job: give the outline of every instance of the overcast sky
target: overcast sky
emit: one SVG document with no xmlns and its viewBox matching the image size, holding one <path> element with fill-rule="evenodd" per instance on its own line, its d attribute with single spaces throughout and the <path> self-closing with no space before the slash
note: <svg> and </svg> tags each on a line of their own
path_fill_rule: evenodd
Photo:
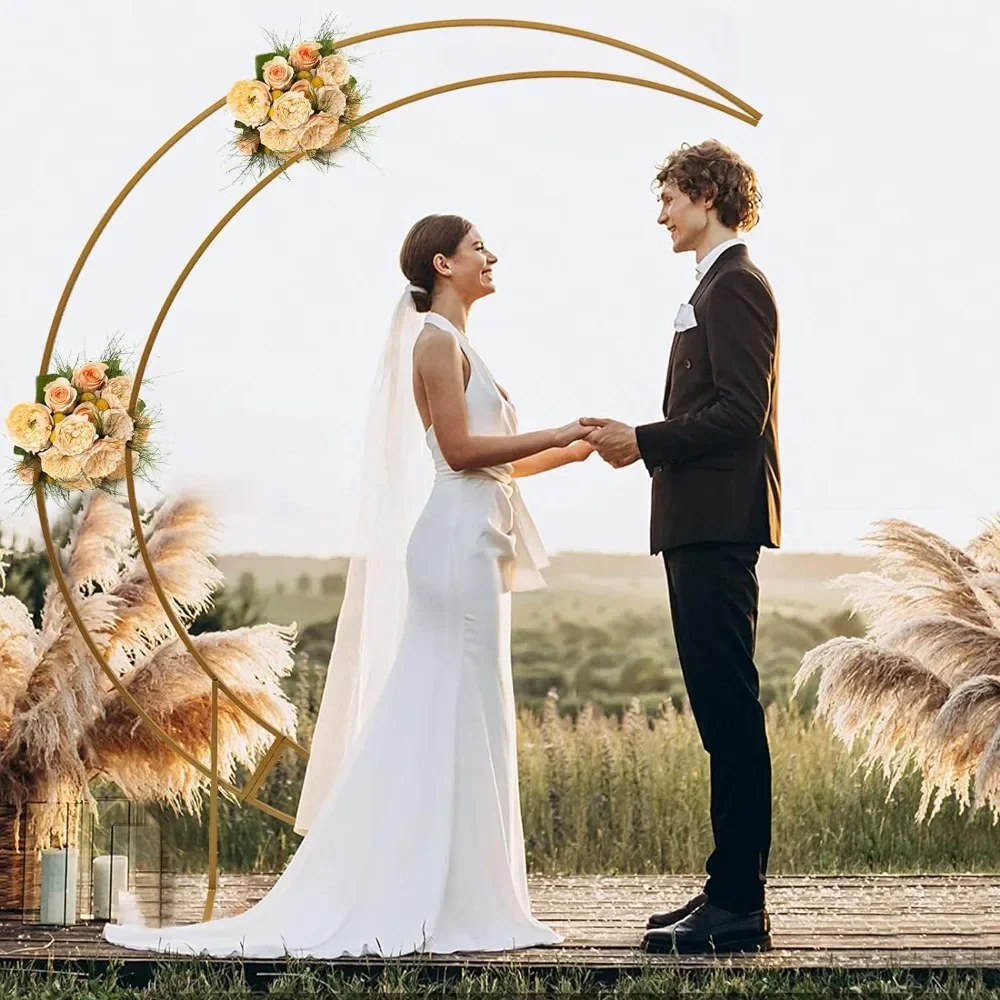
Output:
<svg viewBox="0 0 1000 1000">
<path fill-rule="evenodd" d="M 514 400 L 526 431 L 594 413 L 640 424 L 658 418 L 674 312 L 693 290 L 694 255 L 673 256 L 650 186 L 657 165 L 678 143 L 716 137 L 737 149 L 758 171 L 764 195 L 761 224 L 746 238 L 778 297 L 782 328 L 780 434 L 786 550 L 858 551 L 858 539 L 878 517 L 905 516 L 963 543 L 1000 504 L 998 410 L 1000 282 L 996 279 L 995 211 L 1000 174 L 994 61 L 1000 45 L 1000 6 L 993 0 L 875 0 L 666 3 L 551 0 L 475 2 L 375 0 L 336 9 L 325 3 L 4 0 L 4 202 L 0 276 L 0 410 L 29 395 L 48 327 L 64 281 L 92 228 L 129 176 L 172 132 L 252 71 L 266 28 L 305 35 L 329 12 L 355 33 L 413 20 L 500 15 L 569 24 L 644 45 L 708 76 L 763 112 L 757 128 L 679 98 L 603 81 L 529 81 L 479 88 L 412 105 L 378 120 L 368 162 L 349 153 L 330 175 L 301 164 L 253 201 L 214 243 L 178 297 L 159 338 L 144 396 L 164 410 L 160 436 L 170 456 L 158 479 L 164 492 L 195 486 L 211 497 L 225 526 L 222 550 L 330 555 L 347 545 L 365 400 L 390 314 L 404 283 L 397 265 L 400 242 L 415 219 L 434 211 L 467 215 L 497 253 L 496 294 L 473 308 L 469 336 Z M 97 352 L 115 330 L 140 347 L 173 280 L 202 237 L 250 185 L 231 185 L 223 150 L 231 120 L 221 111 L 166 156 L 125 203 L 101 239 L 70 302 L 57 346 L 65 353 Z M 576 39 L 502 29 L 458 29 L 396 37 L 360 46 L 356 74 L 379 104 L 446 81 L 521 69 L 595 69 L 649 77 L 697 90 L 697 85 L 636 57 Z M 586 463 L 521 483 L 548 550 L 647 551 L 649 481 L 642 464 L 615 471 L 594 456 Z M 9 505 L 0 514 L 7 525 L 35 531 L 32 513 L 12 519 Z"/>
</svg>

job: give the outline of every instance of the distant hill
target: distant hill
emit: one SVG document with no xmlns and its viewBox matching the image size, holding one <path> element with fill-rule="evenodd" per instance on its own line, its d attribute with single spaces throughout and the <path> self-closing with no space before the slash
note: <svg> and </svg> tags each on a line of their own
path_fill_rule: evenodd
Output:
<svg viewBox="0 0 1000 1000">
<path fill-rule="evenodd" d="M 564 552 L 551 555 L 552 564 L 544 572 L 550 591 L 576 593 L 582 597 L 601 595 L 612 599 L 617 606 L 623 599 L 635 601 L 637 605 L 657 604 L 666 600 L 664 570 L 660 558 L 642 555 L 578 552 Z M 831 553 L 789 553 L 764 549 L 761 554 L 758 570 L 763 605 L 828 611 L 842 606 L 842 593 L 829 584 L 836 576 L 874 569 L 874 561 L 869 557 Z M 244 553 L 220 556 L 217 564 L 233 583 L 244 572 L 251 572 L 261 588 L 269 592 L 279 584 L 288 591 L 294 591 L 298 578 L 304 574 L 312 578 L 315 591 L 323 575 L 347 573 L 347 557 L 319 558 L 265 555 Z M 530 595 L 515 595 L 523 603 Z"/>
</svg>

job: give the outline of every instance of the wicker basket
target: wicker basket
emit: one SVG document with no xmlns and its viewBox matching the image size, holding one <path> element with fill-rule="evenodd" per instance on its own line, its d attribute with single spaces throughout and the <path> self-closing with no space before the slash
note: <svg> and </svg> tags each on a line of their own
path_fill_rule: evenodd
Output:
<svg viewBox="0 0 1000 1000">
<path fill-rule="evenodd" d="M 41 848 L 51 846 L 78 846 L 83 803 L 74 802 L 59 804 L 61 835 L 54 844 L 52 836 L 41 841 L 32 821 L 37 809 L 44 808 L 50 815 L 53 807 L 28 804 L 20 812 L 12 805 L 0 804 L 0 919 L 29 918 L 40 911 L 41 878 L 40 866 Z"/>
</svg>

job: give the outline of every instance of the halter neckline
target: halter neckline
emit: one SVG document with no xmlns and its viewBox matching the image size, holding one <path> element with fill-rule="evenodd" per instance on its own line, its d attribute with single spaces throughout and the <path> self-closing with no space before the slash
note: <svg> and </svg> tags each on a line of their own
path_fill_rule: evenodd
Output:
<svg viewBox="0 0 1000 1000">
<path fill-rule="evenodd" d="M 430 322 L 434 325 L 440 326 L 456 335 L 468 340 L 468 336 L 460 330 L 449 320 L 441 314 L 436 312 L 431 311 L 426 314 L 425 320 Z"/>
</svg>

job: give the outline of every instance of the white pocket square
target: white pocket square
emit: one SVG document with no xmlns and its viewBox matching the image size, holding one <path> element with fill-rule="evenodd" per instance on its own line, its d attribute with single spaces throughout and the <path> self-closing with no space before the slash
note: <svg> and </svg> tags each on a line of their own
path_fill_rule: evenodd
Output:
<svg viewBox="0 0 1000 1000">
<path fill-rule="evenodd" d="M 696 326 L 697 322 L 693 306 L 688 302 L 684 302 L 680 304 L 674 320 L 674 327 L 675 333 L 679 333 Z"/>
</svg>

